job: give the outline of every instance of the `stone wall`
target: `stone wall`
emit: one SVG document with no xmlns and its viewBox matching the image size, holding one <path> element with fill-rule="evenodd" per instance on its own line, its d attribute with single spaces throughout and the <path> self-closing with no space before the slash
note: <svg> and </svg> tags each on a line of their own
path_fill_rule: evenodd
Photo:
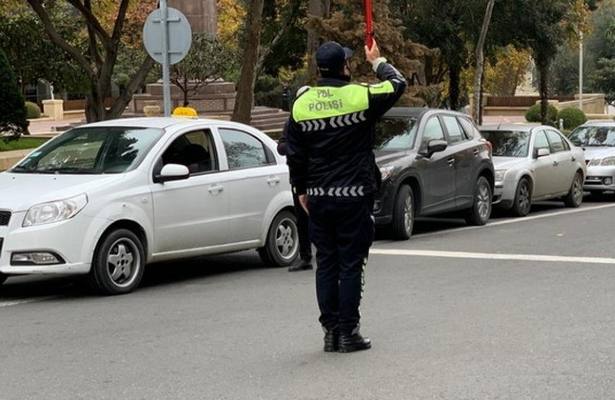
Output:
<svg viewBox="0 0 615 400">
<path fill-rule="evenodd" d="M 185 14 L 189 21 L 193 32 L 198 33 L 206 32 L 215 35 L 217 31 L 217 15 L 216 0 L 169 0 L 169 6 L 177 9 L 181 11 Z"/>
<path fill-rule="evenodd" d="M 234 84 L 227 82 L 214 82 L 199 88 L 195 94 L 191 94 L 189 100 L 190 106 L 196 109 L 200 114 L 206 112 L 210 113 L 215 112 L 225 113 L 232 112 L 235 104 L 236 93 Z M 129 106 L 129 112 L 136 114 L 142 114 L 144 105 L 157 105 L 163 109 L 163 104 L 162 83 L 156 83 L 147 85 L 146 93 L 133 95 L 133 100 Z M 183 94 L 179 88 L 172 84 L 171 89 L 172 108 L 183 106 Z"/>
</svg>

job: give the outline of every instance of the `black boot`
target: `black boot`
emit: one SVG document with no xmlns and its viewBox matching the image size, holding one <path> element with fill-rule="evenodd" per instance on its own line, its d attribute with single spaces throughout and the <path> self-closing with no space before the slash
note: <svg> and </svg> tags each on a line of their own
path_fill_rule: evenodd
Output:
<svg viewBox="0 0 615 400">
<path fill-rule="evenodd" d="M 294 272 L 313 269 L 312 259 L 311 257 L 307 257 L 303 258 L 303 256 L 300 261 L 297 264 L 291 265 L 288 269 L 289 272 Z"/>
<path fill-rule="evenodd" d="M 339 348 L 339 331 L 336 329 L 331 329 L 329 330 L 325 329 L 324 344 L 324 352 L 337 352 Z"/>
<path fill-rule="evenodd" d="M 339 353 L 347 353 L 359 351 L 366 350 L 371 348 L 371 342 L 369 338 L 364 338 L 357 332 L 355 333 L 345 334 L 341 334 L 339 340 Z"/>
</svg>

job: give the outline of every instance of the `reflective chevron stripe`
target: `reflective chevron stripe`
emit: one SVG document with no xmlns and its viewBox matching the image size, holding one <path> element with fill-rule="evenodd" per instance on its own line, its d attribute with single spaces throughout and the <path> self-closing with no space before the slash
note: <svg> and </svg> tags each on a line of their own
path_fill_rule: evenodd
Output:
<svg viewBox="0 0 615 400">
<path fill-rule="evenodd" d="M 324 120 L 310 120 L 308 121 L 300 122 L 299 124 L 303 132 L 311 132 L 324 130 L 327 126 L 327 122 Z"/>
<path fill-rule="evenodd" d="M 351 186 L 349 187 L 332 187 L 327 189 L 319 188 L 309 188 L 307 191 L 308 195 L 316 197 L 321 197 L 325 196 L 332 197 L 361 197 L 365 196 L 364 190 L 364 186 Z"/>
</svg>

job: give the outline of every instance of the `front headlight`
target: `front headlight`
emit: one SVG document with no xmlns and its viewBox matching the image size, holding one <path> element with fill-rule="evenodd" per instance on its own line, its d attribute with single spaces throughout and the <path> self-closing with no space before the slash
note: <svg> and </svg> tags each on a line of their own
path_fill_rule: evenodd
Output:
<svg viewBox="0 0 615 400">
<path fill-rule="evenodd" d="M 380 171 L 383 183 L 384 182 L 389 179 L 393 175 L 397 168 L 398 167 L 392 166 L 388 166 L 386 167 L 382 167 L 381 166 Z"/>
<path fill-rule="evenodd" d="M 504 180 L 507 170 L 496 170 L 495 173 L 495 181 L 497 182 L 501 182 Z"/>
<path fill-rule="evenodd" d="M 602 160 L 600 164 L 602 166 L 615 166 L 615 157 L 607 157 Z"/>
<path fill-rule="evenodd" d="M 68 199 L 45 203 L 34 206 L 29 209 L 23 222 L 22 226 L 27 227 L 63 221 L 72 218 L 80 212 L 86 205 L 88 201 L 86 194 L 84 194 Z"/>
</svg>

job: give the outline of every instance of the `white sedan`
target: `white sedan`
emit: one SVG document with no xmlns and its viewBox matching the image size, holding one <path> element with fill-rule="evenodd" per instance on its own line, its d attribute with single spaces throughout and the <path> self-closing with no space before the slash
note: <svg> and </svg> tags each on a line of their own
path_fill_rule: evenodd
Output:
<svg viewBox="0 0 615 400">
<path fill-rule="evenodd" d="M 250 127 L 232 122 L 165 118 L 138 118 L 117 120 L 91 124 L 71 130 L 47 143 L 32 153 L 11 170 L 0 174 L 0 284 L 12 275 L 37 274 L 87 274 L 93 286 L 105 295 L 131 292 L 140 283 L 146 263 L 212 254 L 257 249 L 267 265 L 288 266 L 296 259 L 298 251 L 298 235 L 285 159 L 277 154 L 275 142 L 264 134 Z"/>
</svg>

